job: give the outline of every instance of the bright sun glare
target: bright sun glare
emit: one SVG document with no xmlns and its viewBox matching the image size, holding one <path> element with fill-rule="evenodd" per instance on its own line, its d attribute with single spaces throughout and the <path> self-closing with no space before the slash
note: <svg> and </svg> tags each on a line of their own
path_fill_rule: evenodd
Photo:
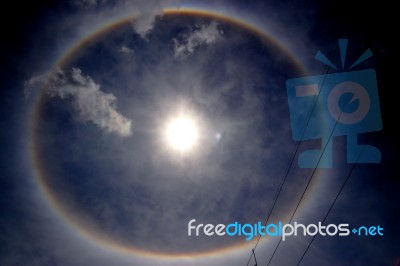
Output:
<svg viewBox="0 0 400 266">
<path fill-rule="evenodd" d="M 198 129 L 194 120 L 187 117 L 177 117 L 179 118 L 172 119 L 167 126 L 166 135 L 168 143 L 170 147 L 176 150 L 181 152 L 185 152 L 190 150 L 196 145 L 198 138 Z"/>
</svg>

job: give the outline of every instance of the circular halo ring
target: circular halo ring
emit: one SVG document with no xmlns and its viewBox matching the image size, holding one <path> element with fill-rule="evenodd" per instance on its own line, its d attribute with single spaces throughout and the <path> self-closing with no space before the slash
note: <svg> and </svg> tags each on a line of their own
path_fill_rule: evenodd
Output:
<svg viewBox="0 0 400 266">
<path fill-rule="evenodd" d="M 234 244 L 220 249 L 209 251 L 182 253 L 177 253 L 155 252 L 129 246 L 125 246 L 119 243 L 111 242 L 107 237 L 93 233 L 84 228 L 68 213 L 66 213 L 53 191 L 48 187 L 43 173 L 42 164 L 39 157 L 36 153 L 37 148 L 36 135 L 36 131 L 37 122 L 40 118 L 41 109 L 45 85 L 39 92 L 33 107 L 30 130 L 29 149 L 30 156 L 32 161 L 33 169 L 39 189 L 44 195 L 52 210 L 71 228 L 86 239 L 92 241 L 102 247 L 138 257 L 142 257 L 173 260 L 182 260 L 218 256 L 225 253 L 251 249 L 254 245 L 256 238 L 243 244 L 243 243 Z M 161 15 L 166 16 L 173 16 L 182 15 L 204 17 L 212 19 L 220 20 L 252 33 L 257 36 L 262 40 L 273 45 L 273 47 L 278 48 L 284 54 L 300 75 L 306 75 L 307 71 L 298 58 L 284 45 L 275 37 L 271 35 L 261 28 L 243 19 L 220 12 L 213 11 L 206 9 L 184 8 L 165 8 Z M 120 18 L 98 28 L 91 33 L 76 42 L 61 55 L 54 65 L 53 69 L 65 65 L 80 49 L 84 47 L 93 40 L 105 33 L 117 28 L 135 19 L 136 15 Z M 260 242 L 265 242 L 269 239 L 265 237 Z M 284 219 L 288 218 L 289 214 L 282 218 Z"/>
</svg>

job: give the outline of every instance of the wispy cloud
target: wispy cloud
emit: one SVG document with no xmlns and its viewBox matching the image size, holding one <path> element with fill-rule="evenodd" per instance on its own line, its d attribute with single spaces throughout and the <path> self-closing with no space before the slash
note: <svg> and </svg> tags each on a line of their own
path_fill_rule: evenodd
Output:
<svg viewBox="0 0 400 266">
<path fill-rule="evenodd" d="M 154 24 L 157 12 L 156 11 L 146 11 L 146 13 L 141 14 L 132 22 L 132 26 L 135 31 L 144 38 L 153 28 L 153 24 Z"/>
<path fill-rule="evenodd" d="M 133 16 L 131 23 L 133 30 L 145 39 L 148 33 L 153 29 L 155 20 L 158 16 L 162 16 L 162 12 L 165 7 L 173 5 L 178 7 L 181 0 L 116 0 L 112 1 L 106 0 L 69 0 L 69 4 L 79 10 L 76 19 L 72 20 L 73 24 L 77 24 L 77 28 L 82 30 L 84 35 L 86 30 L 90 30 L 92 25 L 96 26 L 112 19 L 113 18 L 117 19 L 123 17 Z M 71 18 L 66 25 L 71 26 Z"/>
<path fill-rule="evenodd" d="M 123 53 L 129 54 L 133 54 L 134 52 L 134 50 L 126 46 L 122 46 L 119 51 Z"/>
<path fill-rule="evenodd" d="M 137 0 L 134 1 L 130 0 L 125 0 L 129 7 L 134 7 L 135 11 L 139 11 L 139 15 L 136 18 L 132 23 L 132 26 L 135 31 L 144 38 L 146 38 L 146 36 L 153 28 L 156 17 L 161 15 L 164 8 L 172 4 L 179 5 L 180 0 L 149 0 L 145 1 Z"/>
<path fill-rule="evenodd" d="M 175 57 L 179 57 L 186 56 L 192 54 L 197 47 L 201 45 L 207 44 L 208 45 L 214 43 L 220 39 L 222 39 L 222 33 L 218 30 L 218 26 L 217 22 L 213 21 L 211 23 L 202 25 L 197 29 L 193 31 L 186 35 L 182 41 L 178 41 L 177 39 L 173 39 L 174 43 L 174 47 Z"/>
<path fill-rule="evenodd" d="M 115 133 L 123 137 L 130 136 L 132 132 L 131 126 L 132 121 L 125 117 L 116 110 L 116 97 L 112 94 L 101 91 L 100 85 L 96 83 L 88 76 L 84 76 L 79 68 L 73 68 L 72 71 L 66 73 L 60 69 L 50 74 L 47 82 L 46 93 L 52 97 L 59 97 L 62 99 L 71 99 L 74 108 L 80 120 L 84 122 L 91 122 L 110 133 Z M 29 95 L 29 91 L 33 88 L 45 83 L 48 75 L 44 74 L 40 74 L 31 78 L 25 82 L 25 95 Z"/>
</svg>

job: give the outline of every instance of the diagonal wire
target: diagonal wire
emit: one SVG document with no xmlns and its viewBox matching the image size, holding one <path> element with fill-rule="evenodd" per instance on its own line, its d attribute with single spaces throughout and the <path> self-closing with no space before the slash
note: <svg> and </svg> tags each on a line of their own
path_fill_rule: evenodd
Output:
<svg viewBox="0 0 400 266">
<path fill-rule="evenodd" d="M 324 223 L 332 209 L 344 188 L 350 177 L 354 169 L 355 169 L 356 163 L 354 163 L 346 178 L 339 191 L 331 205 L 323 220 L 321 224 L 325 224 Z M 313 242 L 316 236 L 317 235 L 314 235 L 311 240 L 306 249 L 302 255 L 297 265 L 300 265 L 301 261 L 302 261 L 306 254 Z"/>
<path fill-rule="evenodd" d="M 316 166 L 313 171 L 302 194 L 294 211 L 289 221 L 289 223 L 291 223 L 293 219 L 293 218 L 297 211 L 303 199 L 314 176 L 319 164 L 332 137 L 336 127 L 338 123 L 338 121 L 343 113 L 343 108 L 347 106 L 348 102 L 341 108 L 341 112 L 337 120 L 335 120 L 335 123 L 326 144 L 323 149 Z M 267 265 L 270 265 L 271 262 L 282 241 L 281 237 L 278 243 L 278 244 L 274 250 L 272 255 L 270 259 L 269 260 Z M 334 202 L 336 202 L 336 198 Z"/>
<path fill-rule="evenodd" d="M 330 142 L 334 132 L 337 125 L 337 119 L 326 143 L 324 146 L 323 150 L 312 173 L 300 198 L 293 212 L 289 221 L 289 225 L 291 223 L 298 209 L 302 202 L 302 201 L 315 174 L 319 164 Z M 270 265 L 271 262 L 282 241 L 282 237 L 281 237 L 270 259 L 269 260 L 267 265 Z M 338 119 L 339 120 L 342 113 L 343 112 L 341 112 Z"/>
<path fill-rule="evenodd" d="M 357 164 L 357 162 L 361 155 L 363 151 L 365 146 L 363 146 L 362 151 L 361 149 L 359 153 L 356 161 L 353 165 L 346 178 L 336 196 L 330 207 L 325 215 L 323 221 L 322 219 L 322 224 L 324 223 L 329 215 L 335 204 L 342 192 L 344 188 L 351 176 Z M 301 257 L 298 263 L 297 262 L 297 266 L 301 263 L 312 244 L 315 239 L 317 235 L 314 235 L 311 240 Z M 367 142 L 368 144 L 368 140 L 367 138 Z"/>
<path fill-rule="evenodd" d="M 321 93 L 328 73 L 330 69 L 330 66 L 327 66 L 320 86 L 321 90 L 317 95 L 314 100 L 311 107 L 308 111 L 307 116 L 306 122 L 303 127 L 301 133 L 300 141 L 298 141 L 293 151 L 288 164 L 287 165 L 284 172 L 283 177 L 274 196 L 274 198 L 270 208 L 264 221 L 264 225 L 266 225 L 272 214 L 273 209 L 274 209 L 282 189 L 289 173 L 292 165 L 303 139 L 304 135 L 309 123 L 311 116 L 315 109 L 319 97 Z M 260 234 L 253 249 L 254 251 L 257 247 L 261 238 Z M 252 258 L 253 254 L 251 254 L 247 262 L 246 266 L 248 266 Z M 338 43 L 335 48 L 332 52 L 332 54 L 335 53 L 338 47 Z"/>
<path fill-rule="evenodd" d="M 255 253 L 254 249 L 252 249 L 253 254 L 255 262 L 255 266 L 257 266 L 258 265 Z"/>
</svg>

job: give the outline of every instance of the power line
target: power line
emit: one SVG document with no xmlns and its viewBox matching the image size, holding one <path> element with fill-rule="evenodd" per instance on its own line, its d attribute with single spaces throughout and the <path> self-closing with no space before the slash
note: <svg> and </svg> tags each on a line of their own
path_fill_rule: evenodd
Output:
<svg viewBox="0 0 400 266">
<path fill-rule="evenodd" d="M 289 221 L 289 225 L 291 223 L 293 218 L 297 211 L 303 199 L 314 176 L 320 162 L 330 141 L 333 141 L 332 138 L 337 125 L 343 112 L 344 107 L 346 107 L 348 103 L 347 103 L 339 109 L 341 110 L 341 111 L 337 120 L 335 120 L 335 123 L 327 141 L 319 158 L 317 164 L 312 173 L 303 192 L 295 209 Z M 335 199 L 329 210 L 328 215 L 333 206 L 340 194 L 355 166 L 355 164 L 353 164 L 353 166 L 339 192 L 340 192 Z M 270 265 L 271 262 L 282 241 L 281 237 L 270 259 L 269 260 L 267 265 Z M 362 150 L 361 150 L 358 155 L 358 159 L 361 154 Z M 326 218 L 325 216 L 324 221 Z"/>
<path fill-rule="evenodd" d="M 291 216 L 290 221 L 289 219 L 289 224 L 291 223 L 303 199 L 314 176 L 320 162 L 325 152 L 326 148 L 327 148 L 335 130 L 337 124 L 337 120 L 336 120 L 333 128 L 330 134 L 326 144 L 323 149 L 321 155 L 318 160 L 316 165 L 309 179 L 308 180 L 307 184 L 297 204 L 294 211 Z M 281 237 L 267 265 L 271 265 L 270 264 L 272 260 L 282 241 L 282 239 Z M 339 116 L 339 120 L 340 119 L 342 112 L 341 112 Z"/>
<path fill-rule="evenodd" d="M 326 79 L 328 73 L 331 67 L 328 65 L 323 76 L 322 82 L 320 87 L 321 91 L 317 94 L 311 107 L 308 112 L 306 118 L 307 116 L 306 122 L 303 127 L 301 133 L 300 141 L 298 141 L 294 150 L 293 151 L 288 164 L 285 170 L 277 191 L 276 192 L 271 206 L 264 221 L 264 225 L 266 225 L 272 214 L 273 209 L 274 209 L 282 189 L 289 173 L 294 160 L 301 144 L 306 130 L 309 124 L 309 122 L 314 111 L 320 95 L 323 88 L 323 85 Z M 260 234 L 253 249 L 254 251 L 257 247 L 261 238 Z M 251 254 L 246 265 L 248 266 L 251 260 L 253 254 Z M 338 45 L 336 46 L 332 53 L 336 52 Z"/>
<path fill-rule="evenodd" d="M 325 222 L 330 213 L 333 208 L 333 207 L 341 194 L 344 188 L 351 176 L 357 164 L 358 163 L 354 163 L 346 178 L 336 196 L 330 207 L 324 217 L 322 221 L 322 225 Z M 300 265 L 301 261 L 303 260 L 305 256 L 312 244 L 317 235 L 314 235 L 311 240 L 306 249 L 302 255 L 297 265 Z M 363 146 L 358 155 L 357 158 L 356 162 L 357 162 L 361 155 L 363 151 L 365 146 Z M 368 141 L 369 137 L 367 140 L 367 144 L 368 142 Z"/>
<path fill-rule="evenodd" d="M 324 218 L 322 221 L 322 224 L 325 224 L 324 223 L 331 211 L 336 202 L 344 188 L 350 177 L 354 169 L 355 169 L 356 163 L 354 163 L 345 180 L 335 198 Z M 300 265 L 301 261 L 302 261 L 306 254 L 313 242 L 316 236 L 317 235 L 314 235 L 311 240 L 306 249 L 302 255 L 297 265 Z"/>
<path fill-rule="evenodd" d="M 255 262 L 255 266 L 257 266 L 258 265 L 255 253 L 254 249 L 252 249 L 252 251 L 254 258 Z"/>
</svg>

